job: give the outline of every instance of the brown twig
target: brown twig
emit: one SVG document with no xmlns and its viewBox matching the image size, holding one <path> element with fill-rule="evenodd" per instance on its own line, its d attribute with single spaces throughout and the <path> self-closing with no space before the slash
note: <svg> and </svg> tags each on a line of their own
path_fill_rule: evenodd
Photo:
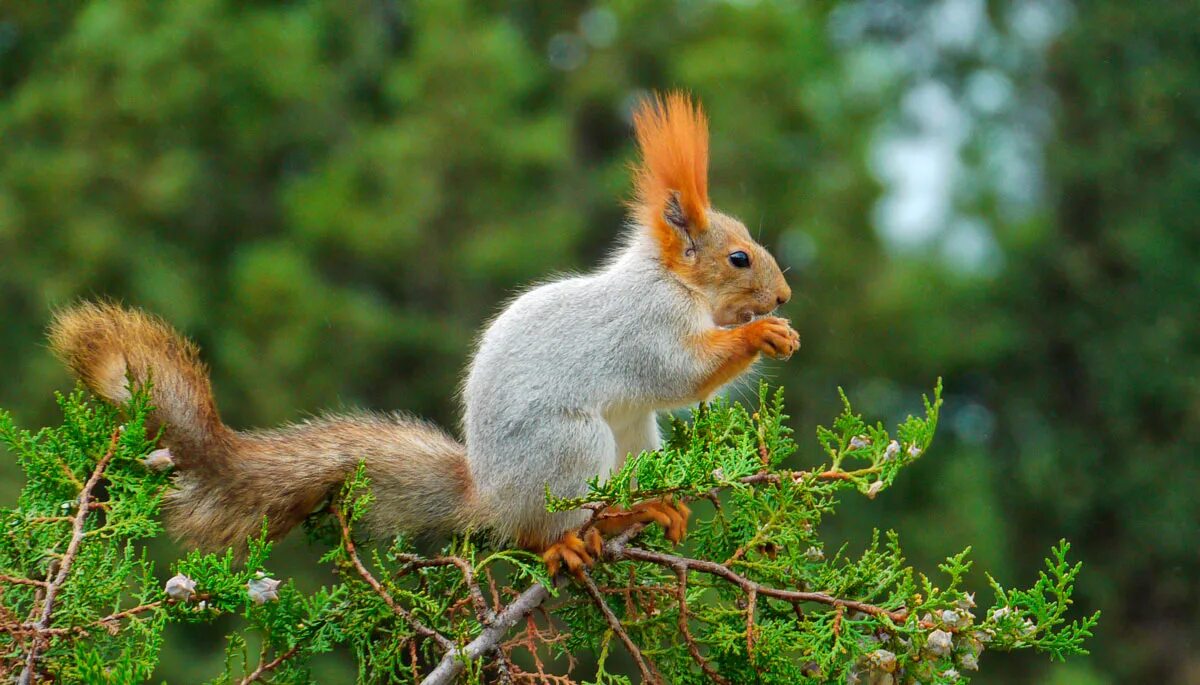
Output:
<svg viewBox="0 0 1200 685">
<path fill-rule="evenodd" d="M 631 615 L 636 614 L 636 606 L 632 606 L 632 596 L 640 593 L 655 594 L 676 594 L 676 590 L 673 586 L 665 585 L 632 585 L 615 587 L 613 586 L 602 586 L 598 585 L 598 589 L 602 594 L 611 595 L 621 595 L 628 598 L 626 603 L 627 613 Z"/>
<path fill-rule="evenodd" d="M 37 632 L 31 640 L 24 668 L 18 679 L 19 685 L 29 685 L 34 678 L 38 656 L 48 643 L 48 637 L 45 633 L 50 627 L 58 593 L 67 580 L 72 566 L 84 537 L 84 529 L 87 515 L 91 509 L 91 493 L 99 482 L 115 453 L 121 431 L 119 427 L 113 430 L 107 449 L 94 468 L 91 475 L 80 491 L 77 502 L 78 509 L 72 523 L 72 535 L 65 553 L 59 562 L 57 571 L 52 580 L 47 581 L 40 619 L 33 625 Z"/>
<path fill-rule="evenodd" d="M 384 601 L 393 611 L 407 622 L 417 635 L 435 640 L 447 653 L 452 653 L 455 649 L 454 643 L 444 636 L 420 622 L 409 610 L 397 603 L 390 594 L 362 563 L 350 534 L 349 526 L 343 513 L 338 506 L 329 507 L 340 524 L 343 545 L 352 564 L 360 576 Z"/>
<path fill-rule="evenodd" d="M 407 641 L 408 643 L 408 648 L 412 666 L 413 682 L 417 681 L 420 677 L 419 665 L 420 666 L 416 641 L 411 639 Z"/>
<path fill-rule="evenodd" d="M 489 590 L 492 601 L 492 608 L 494 612 L 499 611 L 501 607 L 500 602 L 499 595 L 496 583 L 489 566 L 484 568 L 485 575 L 488 581 Z"/>
<path fill-rule="evenodd" d="M 39 629 L 35 623 L 18 623 L 0 624 L 0 633 L 22 634 L 33 633 L 51 636 L 73 634 L 88 635 L 88 628 L 106 628 L 108 624 L 153 610 L 162 606 L 176 604 L 179 600 L 167 599 L 155 601 L 140 605 L 105 616 L 86 626 L 74 626 L 67 628 L 53 628 Z M 192 598 L 196 600 L 206 599 L 207 595 L 199 595 Z"/>
<path fill-rule="evenodd" d="M 838 470 L 828 470 L 816 473 L 801 470 L 789 472 L 779 472 L 763 471 L 738 479 L 740 483 L 751 485 L 765 483 L 778 483 L 784 478 L 788 478 L 795 482 L 799 482 L 812 475 L 824 480 L 848 480 L 852 478 L 851 474 Z"/>
<path fill-rule="evenodd" d="M 452 682 L 463 669 L 467 661 L 476 659 L 493 651 L 512 627 L 535 609 L 550 596 L 550 590 L 540 583 L 536 583 L 526 590 L 495 616 L 495 620 L 464 648 L 448 650 L 435 669 L 421 682 L 425 685 L 445 685 Z"/>
<path fill-rule="evenodd" d="M 652 683 L 657 682 L 651 673 L 641 653 L 604 599 L 590 575 L 585 572 L 579 578 L 610 626 L 613 631 L 621 640 L 633 658 L 643 678 L 643 682 Z"/>
<path fill-rule="evenodd" d="M 46 581 L 31 579 L 0 574 L 0 582 L 33 586 L 45 588 L 48 584 Z"/>
<path fill-rule="evenodd" d="M 807 592 L 788 590 L 766 586 L 751 580 L 718 563 L 684 557 L 621 545 L 618 549 L 610 550 L 611 558 L 643 561 L 669 568 L 680 567 L 720 577 L 736 585 L 746 592 L 792 602 L 809 602 L 820 603 L 835 607 L 842 606 L 848 609 L 879 617 L 886 617 L 897 623 L 903 622 L 907 617 L 907 611 L 903 610 L 894 611 L 859 601 L 843 599 L 819 592 Z"/>
<path fill-rule="evenodd" d="M 256 669 L 240 681 L 240 685 L 246 685 L 261 680 L 263 676 L 267 674 L 282 664 L 283 662 L 292 657 L 297 653 L 300 647 L 299 642 L 267 663 L 260 662 Z"/>
<path fill-rule="evenodd" d="M 688 613 L 686 593 L 687 587 L 687 568 L 681 566 L 674 568 L 678 579 L 677 589 L 679 605 L 679 616 L 678 623 L 680 632 L 684 639 L 690 654 L 711 681 L 720 685 L 729 685 L 729 681 L 719 674 L 711 664 L 700 652 L 699 648 L 691 634 L 688 625 Z"/>
<path fill-rule="evenodd" d="M 547 628 L 543 630 L 538 627 L 534 613 L 540 612 L 545 617 L 545 611 L 540 608 L 525 616 L 526 629 L 521 635 L 499 645 L 497 652 L 502 656 L 498 664 L 507 667 L 514 680 L 538 683 L 542 685 L 574 685 L 574 681 L 567 675 L 560 675 L 546 672 L 544 662 L 539 653 L 541 647 L 564 641 L 567 636 L 555 629 L 552 621 L 547 618 Z M 536 671 L 524 671 L 511 660 L 511 651 L 518 647 L 524 649 L 530 656 Z M 574 666 L 574 659 L 568 654 L 568 674 Z"/>
<path fill-rule="evenodd" d="M 72 632 L 77 632 L 82 629 L 51 628 L 43 629 L 38 628 L 35 623 L 11 623 L 0 625 L 0 633 L 6 633 L 16 635 L 26 635 L 31 634 L 36 635 L 55 636 L 68 634 Z"/>
<path fill-rule="evenodd" d="M 171 605 L 176 603 L 180 600 L 170 599 L 155 601 L 140 605 L 108 615 L 96 621 L 96 625 L 102 625 L 113 622 L 149 611 L 165 605 Z M 193 595 L 194 599 L 201 600 L 208 598 L 210 596 L 206 594 L 197 596 Z"/>
<path fill-rule="evenodd" d="M 526 627 L 523 645 L 531 658 L 537 671 L 537 675 L 545 678 L 547 674 L 545 672 L 545 666 L 538 651 L 538 646 L 535 640 L 535 636 L 540 639 L 542 637 L 538 629 L 536 619 L 532 612 L 526 615 Z"/>
<path fill-rule="evenodd" d="M 752 587 L 747 591 L 746 626 L 746 642 L 748 659 L 752 662 L 754 661 L 755 625 L 755 615 L 757 608 L 757 587 Z"/>
<path fill-rule="evenodd" d="M 73 518 L 66 516 L 38 516 L 36 517 L 31 517 L 25 520 L 25 522 L 31 524 L 66 522 L 73 522 Z"/>
</svg>

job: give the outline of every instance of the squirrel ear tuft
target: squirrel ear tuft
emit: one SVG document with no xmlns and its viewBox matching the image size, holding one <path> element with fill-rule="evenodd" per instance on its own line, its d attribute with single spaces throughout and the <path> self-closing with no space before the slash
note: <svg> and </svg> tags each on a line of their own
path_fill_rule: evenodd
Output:
<svg viewBox="0 0 1200 685">
<path fill-rule="evenodd" d="M 640 103 L 633 116 L 636 135 L 641 154 L 640 164 L 635 168 L 636 195 L 631 208 L 641 223 L 650 229 L 668 254 L 683 254 L 689 239 L 707 228 L 707 211 L 709 204 L 707 189 L 708 143 L 707 119 L 701 108 L 682 92 L 670 92 L 665 97 L 657 95 Z"/>
</svg>

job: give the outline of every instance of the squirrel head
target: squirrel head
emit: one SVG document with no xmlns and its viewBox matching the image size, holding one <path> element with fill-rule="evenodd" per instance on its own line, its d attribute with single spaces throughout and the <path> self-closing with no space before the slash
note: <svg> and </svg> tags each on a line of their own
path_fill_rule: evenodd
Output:
<svg viewBox="0 0 1200 685">
<path fill-rule="evenodd" d="M 716 325 L 727 326 L 750 322 L 755 316 L 769 313 L 788 300 L 792 294 L 772 254 L 752 239 L 743 223 L 710 208 L 707 189 L 708 145 L 707 117 L 684 93 L 675 92 L 643 101 L 634 113 L 634 124 L 642 160 L 634 170 L 636 193 L 630 207 L 643 230 L 648 230 L 660 252 L 661 263 L 694 292 L 706 299 Z"/>
</svg>

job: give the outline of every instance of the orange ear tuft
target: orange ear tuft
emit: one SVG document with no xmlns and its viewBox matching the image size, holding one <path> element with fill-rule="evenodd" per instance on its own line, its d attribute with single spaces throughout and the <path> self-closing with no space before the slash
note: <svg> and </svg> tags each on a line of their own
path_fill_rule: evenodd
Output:
<svg viewBox="0 0 1200 685">
<path fill-rule="evenodd" d="M 632 208 L 639 220 L 654 232 L 665 249 L 680 246 L 683 239 L 678 228 L 669 224 L 665 216 L 675 193 L 689 232 L 698 232 L 707 228 L 707 210 L 709 206 L 707 186 L 708 152 L 708 128 L 707 119 L 701 108 L 682 92 L 671 92 L 664 97 L 656 95 L 653 100 L 643 100 L 634 114 L 634 124 L 642 159 L 635 171 L 636 193 Z"/>
</svg>

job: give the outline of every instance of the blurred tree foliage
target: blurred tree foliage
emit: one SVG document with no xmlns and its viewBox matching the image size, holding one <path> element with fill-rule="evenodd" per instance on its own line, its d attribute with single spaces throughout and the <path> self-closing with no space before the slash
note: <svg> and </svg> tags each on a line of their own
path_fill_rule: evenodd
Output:
<svg viewBox="0 0 1200 685">
<path fill-rule="evenodd" d="M 155 310 L 202 342 L 225 414 L 235 425 L 265 425 L 340 404 L 403 409 L 455 423 L 454 390 L 476 330 L 513 290 L 544 275 L 594 264 L 620 229 L 631 148 L 627 117 L 633 99 L 646 88 L 687 87 L 705 102 L 713 122 L 712 195 L 717 206 L 740 216 L 781 257 L 797 294 L 790 311 L 806 343 L 793 363 L 764 370 L 792 392 L 798 429 L 808 431 L 833 408 L 817 402 L 845 384 L 872 415 L 912 412 L 921 383 L 941 373 L 952 393 L 945 474 L 912 478 L 881 499 L 918 562 L 928 564 L 947 548 L 973 544 L 983 564 L 1012 579 L 1032 576 L 1047 545 L 1068 536 L 1091 571 L 1080 583 L 1080 609 L 1107 612 L 1089 659 L 1053 672 L 1057 682 L 1194 682 L 1200 663 L 1189 648 L 1199 638 L 1197 469 L 1198 359 L 1196 204 L 1200 198 L 1200 30 L 1192 3 L 1146 5 L 1109 0 L 1081 3 L 1045 57 L 1055 122 L 1047 141 L 1040 210 L 1015 218 L 986 194 L 971 207 L 992 229 L 1003 261 L 996 273 L 958 272 L 926 253 L 892 253 L 872 226 L 872 207 L 881 191 L 868 163 L 881 126 L 899 107 L 905 79 L 890 69 L 863 70 L 872 42 L 887 43 L 930 6 L 949 2 L 562 2 L 261 2 L 96 0 L 92 2 L 5 2 L 0 20 L 0 347 L 6 374 L 0 400 L 28 425 L 53 417 L 49 391 L 68 382 L 39 344 L 49 309 L 83 295 L 107 294 Z M 862 5 L 891 9 L 891 19 L 850 47 L 830 39 L 831 15 Z M 1044 663 L 1014 659 L 977 682 L 1039 679 Z M 932 77 L 954 84 L 978 64 L 960 58 L 930 65 Z M 997 18 L 1036 1 L 973 4 Z M 995 64 L 1020 88 L 1032 78 L 1006 57 Z M 179 657 L 165 656 L 164 678 L 188 681 Z M 849 506 L 839 521 L 849 532 L 871 524 Z"/>
</svg>

